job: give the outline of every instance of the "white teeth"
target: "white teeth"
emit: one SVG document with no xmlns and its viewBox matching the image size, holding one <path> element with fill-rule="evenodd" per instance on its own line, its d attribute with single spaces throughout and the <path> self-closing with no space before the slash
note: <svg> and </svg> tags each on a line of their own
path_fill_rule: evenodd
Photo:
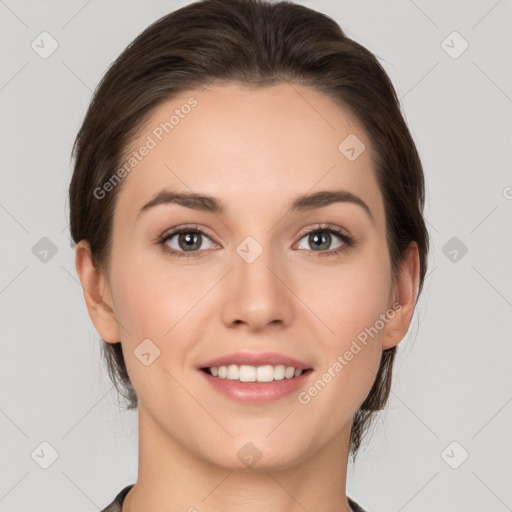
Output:
<svg viewBox="0 0 512 512">
<path fill-rule="evenodd" d="M 283 365 L 276 365 L 274 368 L 274 380 L 283 380 L 285 376 L 285 366 Z"/>
<path fill-rule="evenodd" d="M 238 380 L 244 382 L 270 382 L 274 380 L 281 380 L 300 376 L 304 371 L 293 367 L 286 367 L 283 365 L 265 365 L 256 367 L 247 365 L 241 365 L 231 364 L 227 366 L 212 367 L 209 369 L 212 376 L 220 378 L 226 378 L 230 380 Z"/>
<path fill-rule="evenodd" d="M 256 376 L 256 380 L 259 382 L 270 382 L 273 380 L 274 376 L 274 368 L 270 365 L 267 365 L 263 366 L 257 367 Z"/>
<path fill-rule="evenodd" d="M 232 380 L 238 380 L 239 378 L 239 367 L 236 365 L 232 364 L 227 367 L 227 379 Z"/>
<path fill-rule="evenodd" d="M 285 371 L 285 378 L 290 378 L 294 377 L 295 369 L 296 368 L 291 367 L 287 367 Z"/>
<path fill-rule="evenodd" d="M 254 367 L 245 365 L 241 365 L 239 371 L 239 380 L 243 382 L 252 382 L 256 381 L 256 370 L 258 370 Z M 237 365 L 232 365 L 235 366 Z"/>
</svg>

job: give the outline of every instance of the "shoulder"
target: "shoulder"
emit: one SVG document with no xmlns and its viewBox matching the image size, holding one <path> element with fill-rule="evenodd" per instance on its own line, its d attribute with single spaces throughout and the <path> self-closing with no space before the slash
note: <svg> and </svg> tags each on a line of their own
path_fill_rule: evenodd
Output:
<svg viewBox="0 0 512 512">
<path fill-rule="evenodd" d="M 122 506 L 124 499 L 129 491 L 135 484 L 132 484 L 127 486 L 120 491 L 112 502 L 105 508 L 100 512 L 122 512 Z"/>
</svg>

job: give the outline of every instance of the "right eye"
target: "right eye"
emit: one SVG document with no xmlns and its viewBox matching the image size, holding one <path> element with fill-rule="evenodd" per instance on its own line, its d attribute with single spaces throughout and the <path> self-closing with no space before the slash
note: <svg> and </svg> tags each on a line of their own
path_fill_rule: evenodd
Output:
<svg viewBox="0 0 512 512">
<path fill-rule="evenodd" d="M 183 227 L 164 234 L 159 240 L 159 243 L 164 251 L 176 257 L 189 257 L 196 256 L 198 252 L 202 252 L 204 239 L 208 239 L 213 244 L 211 238 L 198 228 Z"/>
</svg>

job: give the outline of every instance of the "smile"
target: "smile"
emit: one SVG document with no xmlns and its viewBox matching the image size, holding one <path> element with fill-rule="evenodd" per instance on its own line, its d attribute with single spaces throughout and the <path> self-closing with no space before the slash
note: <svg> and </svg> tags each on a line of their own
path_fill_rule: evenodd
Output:
<svg viewBox="0 0 512 512">
<path fill-rule="evenodd" d="M 206 368 L 205 371 L 211 375 L 222 379 L 237 380 L 241 382 L 270 382 L 276 380 L 288 379 L 300 376 L 303 372 L 308 370 L 297 369 L 291 366 L 279 365 L 269 365 L 257 366 L 231 364 L 231 365 Z"/>
</svg>

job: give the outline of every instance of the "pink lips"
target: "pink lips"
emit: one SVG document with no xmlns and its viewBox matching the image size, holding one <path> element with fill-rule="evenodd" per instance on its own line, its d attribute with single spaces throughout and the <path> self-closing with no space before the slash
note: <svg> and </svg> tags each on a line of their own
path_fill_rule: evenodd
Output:
<svg viewBox="0 0 512 512">
<path fill-rule="evenodd" d="M 305 388 L 312 372 L 308 371 L 299 376 L 288 379 L 276 380 L 269 382 L 244 382 L 222 378 L 214 377 L 205 372 L 200 371 L 208 383 L 218 392 L 231 399 L 244 404 L 263 404 L 275 401 L 285 397 L 295 392 L 297 393 L 301 388 Z"/>
<path fill-rule="evenodd" d="M 246 404 L 263 404 L 278 400 L 299 390 L 306 385 L 313 371 L 310 366 L 296 359 L 274 352 L 260 353 L 256 354 L 244 352 L 240 352 L 210 360 L 200 367 L 201 371 L 212 367 L 227 366 L 231 364 L 255 366 L 273 365 L 271 366 L 281 365 L 303 370 L 301 376 L 266 382 L 245 382 L 223 378 L 215 377 L 205 371 L 200 372 L 206 380 L 216 391 L 233 400 Z"/>
<path fill-rule="evenodd" d="M 237 352 L 233 354 L 222 356 L 207 362 L 201 365 L 201 368 L 208 368 L 222 366 L 227 366 L 231 364 L 255 366 L 271 365 L 273 366 L 278 365 L 291 366 L 297 369 L 307 370 L 312 367 L 307 365 L 307 364 L 288 356 L 274 352 L 260 353 Z"/>
</svg>

